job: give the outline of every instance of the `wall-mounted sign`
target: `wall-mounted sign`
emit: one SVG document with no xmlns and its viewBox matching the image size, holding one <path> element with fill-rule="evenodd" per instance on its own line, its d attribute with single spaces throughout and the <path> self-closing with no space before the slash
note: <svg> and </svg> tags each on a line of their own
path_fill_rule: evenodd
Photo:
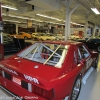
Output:
<svg viewBox="0 0 100 100">
<path fill-rule="evenodd" d="M 27 20 L 27 26 L 28 28 L 32 28 L 32 20 Z"/>
</svg>

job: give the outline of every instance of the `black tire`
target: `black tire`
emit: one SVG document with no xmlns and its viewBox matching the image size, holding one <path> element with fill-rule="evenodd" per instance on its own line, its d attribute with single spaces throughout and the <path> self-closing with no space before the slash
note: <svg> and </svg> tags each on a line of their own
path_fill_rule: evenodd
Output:
<svg viewBox="0 0 100 100">
<path fill-rule="evenodd" d="M 81 76 L 79 75 L 76 79 L 73 86 L 72 92 L 70 98 L 70 100 L 77 100 L 80 93 L 82 83 L 81 80 Z"/>
<path fill-rule="evenodd" d="M 98 67 L 98 55 L 93 64 L 93 66 L 95 69 Z"/>
<path fill-rule="evenodd" d="M 25 36 L 24 39 L 27 40 L 29 38 Z"/>
<path fill-rule="evenodd" d="M 98 45 L 97 50 L 100 54 L 100 46 L 99 47 Z"/>
</svg>

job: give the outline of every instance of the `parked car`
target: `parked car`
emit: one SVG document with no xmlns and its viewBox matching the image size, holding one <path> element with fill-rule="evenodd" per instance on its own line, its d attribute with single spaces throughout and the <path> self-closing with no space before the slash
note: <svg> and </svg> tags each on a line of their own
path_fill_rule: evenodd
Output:
<svg viewBox="0 0 100 100">
<path fill-rule="evenodd" d="M 3 36 L 3 40 L 4 48 L 4 54 L 15 53 L 19 51 L 17 47 L 15 45 L 12 38 L 11 38 L 9 34 L 5 34 L 4 32 Z"/>
<path fill-rule="evenodd" d="M 21 32 L 17 34 L 9 35 L 13 38 L 17 38 L 26 39 L 31 39 L 32 38 L 32 34 L 24 32 Z"/>
<path fill-rule="evenodd" d="M 65 36 L 61 34 L 57 34 L 55 37 L 55 40 L 64 40 Z"/>
<path fill-rule="evenodd" d="M 17 95 L 17 97 L 22 98 L 20 99 L 35 100 L 77 100 L 79 94 L 81 89 L 81 81 L 83 77 L 88 71 L 91 67 L 91 66 L 95 68 L 97 67 L 97 59 L 98 53 L 96 52 L 90 51 L 84 43 L 72 41 L 43 41 L 39 41 L 34 43 L 34 44 L 20 52 L 0 62 L 0 87 L 6 91 L 14 96 Z"/>
<path fill-rule="evenodd" d="M 5 34 L 4 32 L 3 37 L 4 50 L 4 54 L 18 53 L 17 52 L 32 44 L 31 42 L 25 42 L 24 39 L 11 38 L 9 34 Z"/>
<path fill-rule="evenodd" d="M 77 41 L 85 43 L 88 47 L 90 49 L 94 49 L 100 53 L 100 39 L 98 38 L 90 38 L 86 40 L 77 40 Z"/>
<path fill-rule="evenodd" d="M 38 33 L 32 33 L 32 38 L 34 38 L 36 34 L 40 34 Z"/>
<path fill-rule="evenodd" d="M 45 34 L 39 36 L 38 39 L 39 40 L 44 40 L 42 41 L 47 40 L 55 40 L 55 36 L 53 34 L 49 33 L 45 33 Z"/>
<path fill-rule="evenodd" d="M 71 35 L 67 38 L 70 39 L 74 39 L 72 40 L 77 39 L 82 39 L 83 37 L 79 35 Z"/>
<path fill-rule="evenodd" d="M 34 40 L 40 40 L 40 37 L 45 35 L 45 33 L 40 33 L 36 34 L 33 36 Z"/>
</svg>

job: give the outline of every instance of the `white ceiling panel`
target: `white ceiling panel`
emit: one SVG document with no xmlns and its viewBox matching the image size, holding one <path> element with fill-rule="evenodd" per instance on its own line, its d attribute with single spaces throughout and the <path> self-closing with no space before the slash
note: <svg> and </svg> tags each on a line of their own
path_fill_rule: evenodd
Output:
<svg viewBox="0 0 100 100">
<path fill-rule="evenodd" d="M 100 26 L 100 15 L 97 15 L 93 12 L 91 10 L 92 7 L 96 7 L 100 12 L 100 0 L 32 0 L 28 1 L 24 0 L 3 0 L 1 1 L 3 5 L 7 5 L 16 7 L 17 8 L 19 9 L 17 11 L 11 10 L 10 9 L 7 13 L 7 9 L 3 8 L 3 14 L 4 12 L 7 16 L 3 16 L 3 20 L 8 19 L 14 20 L 18 20 L 22 22 L 26 22 L 27 20 L 28 19 L 24 19 L 16 18 L 8 16 L 10 14 L 14 14 L 13 15 L 26 17 L 33 18 L 37 20 L 40 20 L 44 22 L 45 21 L 49 21 L 53 22 L 64 23 L 63 20 L 65 20 L 66 16 L 66 7 L 68 4 L 68 2 L 72 2 L 70 4 L 70 11 L 74 9 L 74 8 L 77 4 L 81 4 L 80 5 L 73 13 L 71 17 L 71 21 L 78 23 L 82 23 L 85 24 L 85 21 L 88 17 L 88 21 L 90 21 Z M 52 20 L 48 18 L 40 17 L 36 15 L 37 13 L 42 14 L 53 17 L 61 19 L 63 21 L 60 21 Z M 36 22 L 39 22 L 37 21 L 33 20 Z"/>
</svg>

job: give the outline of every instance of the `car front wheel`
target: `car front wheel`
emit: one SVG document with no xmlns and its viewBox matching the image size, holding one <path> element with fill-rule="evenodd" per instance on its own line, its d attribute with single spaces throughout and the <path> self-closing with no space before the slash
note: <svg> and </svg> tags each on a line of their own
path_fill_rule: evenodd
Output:
<svg viewBox="0 0 100 100">
<path fill-rule="evenodd" d="M 70 100 L 77 100 L 81 89 L 81 78 L 82 77 L 78 76 L 75 81 L 72 91 L 71 95 Z"/>
<path fill-rule="evenodd" d="M 95 69 L 98 67 L 98 55 L 94 62 L 93 64 L 95 65 L 93 65 Z"/>
</svg>

